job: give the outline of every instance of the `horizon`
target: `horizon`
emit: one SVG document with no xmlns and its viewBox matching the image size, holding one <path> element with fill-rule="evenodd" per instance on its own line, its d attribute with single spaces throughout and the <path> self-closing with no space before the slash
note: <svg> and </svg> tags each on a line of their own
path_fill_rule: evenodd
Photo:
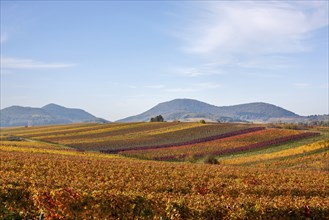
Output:
<svg viewBox="0 0 329 220">
<path fill-rule="evenodd" d="M 170 1 L 152 2 L 99 2 L 83 1 L 75 2 L 1 1 L 1 109 L 14 105 L 31 107 L 42 106 L 53 103 L 70 108 L 82 109 L 98 117 L 113 121 L 142 113 L 160 103 L 183 97 L 200 101 L 217 106 L 226 106 L 256 102 L 263 102 L 278 106 L 303 116 L 328 114 L 329 108 L 328 17 L 328 1 L 303 1 L 267 2 L 263 1 L 175 2 Z"/>
<path fill-rule="evenodd" d="M 314 115 L 319 115 L 319 114 L 301 115 L 286 108 L 285 107 L 276 105 L 272 103 L 263 102 L 261 101 L 257 102 L 243 103 L 236 104 L 224 106 L 223 105 L 221 106 L 214 104 L 205 102 L 201 100 L 192 99 L 188 98 L 178 98 L 170 100 L 158 103 L 150 108 L 138 113 L 134 115 L 131 115 L 125 116 L 122 118 L 117 119 L 113 120 L 108 118 L 99 117 L 98 115 L 93 114 L 93 113 L 81 108 L 77 107 L 69 107 L 62 105 L 58 103 L 54 103 L 54 102 L 39 106 L 27 106 L 13 105 L 8 107 L 15 107 L 34 108 L 42 108 L 48 105 L 55 105 L 66 108 L 71 109 L 78 109 L 86 111 L 86 112 L 91 114 L 96 117 L 107 120 L 107 121 L 114 122 L 130 117 L 138 115 L 143 113 L 160 104 L 173 101 L 176 100 L 189 100 L 196 101 L 211 105 L 218 107 L 226 107 L 240 105 L 248 104 L 261 103 L 272 105 L 282 108 L 285 110 L 292 112 L 300 116 L 304 117 Z M 329 114 L 320 114 L 322 115 L 329 115 Z M 5 108 L 0 109 L 1 110 Z"/>
</svg>

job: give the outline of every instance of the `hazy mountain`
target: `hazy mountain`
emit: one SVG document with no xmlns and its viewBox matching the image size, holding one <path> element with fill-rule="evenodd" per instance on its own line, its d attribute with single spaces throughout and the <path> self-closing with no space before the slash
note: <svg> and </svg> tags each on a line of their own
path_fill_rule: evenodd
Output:
<svg viewBox="0 0 329 220">
<path fill-rule="evenodd" d="M 49 114 L 55 117 L 60 118 L 67 119 L 73 122 L 87 121 L 91 121 L 96 119 L 96 117 L 85 111 L 81 109 L 67 108 L 64 107 L 59 105 L 53 104 L 49 104 L 41 108 L 44 110 Z"/>
<path fill-rule="evenodd" d="M 83 122 L 107 122 L 106 120 L 98 118 L 81 109 L 75 109 L 67 108 L 54 104 L 50 104 L 40 108 L 33 108 L 29 107 L 13 106 L 0 110 L 0 119 L 1 117 L 0 125 L 1 127 L 16 126 L 29 126 L 36 125 L 59 124 L 63 124 Z"/>
<path fill-rule="evenodd" d="M 301 117 L 296 114 L 275 105 L 260 102 L 229 106 L 219 107 L 195 100 L 189 99 L 177 99 L 159 104 L 147 111 L 141 114 L 123 119 L 118 121 L 122 122 L 145 121 L 149 121 L 151 117 L 161 114 L 165 120 L 170 121 L 174 120 L 189 121 L 194 118 L 201 118 L 216 121 L 218 120 L 227 122 L 238 121 L 257 121 L 264 122 L 274 118 L 290 118 Z"/>
</svg>

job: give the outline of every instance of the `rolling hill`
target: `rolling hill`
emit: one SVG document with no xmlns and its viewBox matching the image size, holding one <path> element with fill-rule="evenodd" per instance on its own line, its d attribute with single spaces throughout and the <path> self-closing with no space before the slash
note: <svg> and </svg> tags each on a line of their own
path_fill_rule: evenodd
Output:
<svg viewBox="0 0 329 220">
<path fill-rule="evenodd" d="M 212 105 L 199 101 L 191 99 L 176 99 L 171 101 L 161 103 L 152 108 L 144 113 L 119 120 L 119 122 L 132 122 L 149 121 L 151 117 L 161 114 L 165 120 L 170 121 L 178 120 L 185 121 L 202 118 L 210 121 L 233 122 L 251 121 L 252 122 L 266 122 L 275 119 L 298 119 L 300 116 L 292 112 L 277 106 L 271 104 L 260 102 L 229 106 L 220 107 Z"/>
<path fill-rule="evenodd" d="M 49 104 L 41 108 L 24 107 L 18 106 L 13 106 L 5 108 L 0 111 L 0 116 L 1 120 L 0 125 L 1 127 L 16 126 L 32 126 L 37 125 L 60 124 L 65 124 L 83 122 L 107 122 L 106 120 L 98 118 L 87 112 L 83 110 L 79 109 L 67 108 L 59 105 L 53 104 Z"/>
</svg>

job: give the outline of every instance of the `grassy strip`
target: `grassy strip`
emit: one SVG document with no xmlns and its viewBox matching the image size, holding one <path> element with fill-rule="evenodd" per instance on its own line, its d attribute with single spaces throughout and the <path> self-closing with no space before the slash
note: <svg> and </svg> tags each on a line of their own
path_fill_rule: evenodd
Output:
<svg viewBox="0 0 329 220">
<path fill-rule="evenodd" d="M 17 152 L 29 153 L 44 154 L 66 155 L 71 156 L 77 156 L 81 157 L 82 156 L 87 157 L 91 157 L 110 158 L 123 158 L 119 155 L 109 154 L 104 154 L 97 152 L 80 152 L 73 149 L 49 149 L 22 147 L 23 148 L 12 146 L 5 146 L 1 148 L 0 147 L 0 151 Z"/>
<path fill-rule="evenodd" d="M 92 130 L 95 130 L 103 128 L 103 127 L 109 125 L 107 124 L 88 124 L 84 126 L 81 126 L 71 127 L 60 129 L 52 128 L 40 130 L 38 131 L 32 131 L 24 133 L 18 133 L 16 134 L 22 136 L 27 137 L 31 137 L 35 138 L 41 136 L 46 136 L 55 135 L 53 136 L 60 135 L 66 135 L 70 134 L 75 133 Z"/>
<path fill-rule="evenodd" d="M 322 135 L 303 139 L 282 144 L 276 145 L 270 145 L 267 147 L 260 149 L 253 149 L 246 151 L 229 154 L 216 157 L 217 159 L 222 160 L 227 160 L 235 158 L 253 156 L 261 154 L 265 154 L 272 153 L 292 148 L 299 147 L 303 145 L 310 144 L 317 141 L 323 140 L 329 137 L 328 133 L 327 135 Z"/>
<path fill-rule="evenodd" d="M 157 123 L 148 124 L 146 123 L 129 123 L 125 124 L 107 124 L 101 127 L 96 128 L 96 129 L 91 128 L 80 132 L 60 133 L 54 135 L 50 134 L 51 135 L 45 134 L 43 135 L 33 136 L 34 138 L 52 140 L 63 139 L 77 139 L 84 138 L 82 139 L 91 138 L 97 138 L 119 135 L 138 132 L 149 130 L 157 129 L 159 127 L 169 126 L 173 126 L 176 124 L 170 123 L 161 123 L 163 124 Z"/>
<path fill-rule="evenodd" d="M 48 125 L 38 126 L 28 127 L 20 126 L 22 127 L 17 127 L 11 128 L 13 127 L 6 128 L 2 128 L 0 129 L 0 133 L 5 134 L 12 134 L 23 135 L 31 133 L 40 132 L 49 132 L 59 130 L 64 130 L 73 128 L 77 128 L 88 127 L 94 125 L 98 125 L 94 123 L 77 123 L 79 124 L 75 124 L 55 125 Z"/>
<path fill-rule="evenodd" d="M 34 142 L 38 142 L 48 144 L 64 149 L 70 149 L 74 150 L 73 149 L 75 150 L 76 149 L 67 145 L 57 143 L 48 141 L 40 140 L 33 139 L 29 138 L 23 138 L 27 141 Z"/>
<path fill-rule="evenodd" d="M 196 157 L 203 157 L 209 155 L 216 155 L 233 153 L 243 151 L 247 151 L 249 150 L 262 148 L 273 145 L 273 146 L 278 145 L 282 144 L 280 143 L 285 143 L 294 141 L 310 137 L 319 136 L 320 134 L 321 133 L 316 133 L 306 132 L 308 133 L 304 133 L 292 135 L 284 137 L 282 137 L 266 141 L 264 141 L 235 148 L 232 149 L 220 150 L 206 153 L 196 154 L 195 153 Z"/>
<path fill-rule="evenodd" d="M 8 150 L 10 149 L 16 151 L 24 151 L 28 149 L 31 151 L 40 152 L 45 151 L 43 152 L 50 151 L 61 151 L 61 150 L 65 151 L 69 151 L 76 150 L 69 147 L 60 145 L 55 143 L 52 143 L 26 138 L 14 136 L 18 139 L 17 140 L 9 141 L 2 141 L 0 147 L 1 145 L 1 150 Z"/>
<path fill-rule="evenodd" d="M 327 152 L 329 149 L 328 147 L 324 147 L 326 148 L 321 148 L 316 150 L 303 153 L 286 156 L 279 157 L 266 160 L 260 161 L 258 161 L 243 163 L 237 165 L 242 166 L 250 166 L 258 164 L 267 163 L 269 163 L 277 161 L 281 161 L 293 159 L 299 158 L 316 154 L 321 154 L 319 153 Z"/>
</svg>

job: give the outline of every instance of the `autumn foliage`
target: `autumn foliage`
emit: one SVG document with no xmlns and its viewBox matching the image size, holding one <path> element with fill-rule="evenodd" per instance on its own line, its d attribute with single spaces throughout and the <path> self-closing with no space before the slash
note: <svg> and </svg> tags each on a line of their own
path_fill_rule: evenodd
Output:
<svg viewBox="0 0 329 220">
<path fill-rule="evenodd" d="M 329 150 L 328 134 L 322 133 L 277 129 L 263 129 L 200 142 L 192 141 L 240 131 L 258 126 L 240 125 L 219 125 L 192 123 L 134 123 L 136 124 L 105 125 L 87 124 L 26 128 L 1 129 L 0 162 L 0 219 L 39 219 L 41 215 L 46 219 L 259 219 L 329 219 L 329 185 L 328 170 L 325 165 Z M 98 135 L 110 134 L 119 140 L 124 140 L 124 131 L 134 136 L 135 143 L 144 143 L 140 146 L 155 146 L 152 137 L 168 137 L 173 134 L 169 142 L 160 142 L 159 146 L 164 144 L 181 143 L 187 140 L 192 142 L 185 145 L 148 149 L 125 151 L 121 154 L 109 154 L 87 151 L 63 145 L 63 141 L 52 143 L 41 141 L 37 137 L 46 136 L 68 140 L 80 139 L 84 133 L 94 141 Z M 150 159 L 161 156 L 174 156 L 188 162 L 187 152 L 192 157 L 202 153 L 211 159 L 212 163 L 169 162 L 146 160 L 124 157 L 128 152 L 132 156 L 143 156 Z M 243 152 L 248 152 L 251 145 L 255 152 L 270 148 L 272 152 L 244 156 Z M 308 143 L 281 149 L 282 144 L 296 143 L 300 141 Z M 15 139 L 7 140 L 8 134 L 20 137 L 19 142 Z M 218 159 L 214 153 L 219 151 L 223 158 Z M 64 130 L 69 136 L 65 139 Z M 194 135 L 200 129 L 199 136 Z M 108 139 L 109 144 L 114 140 Z"/>
</svg>

